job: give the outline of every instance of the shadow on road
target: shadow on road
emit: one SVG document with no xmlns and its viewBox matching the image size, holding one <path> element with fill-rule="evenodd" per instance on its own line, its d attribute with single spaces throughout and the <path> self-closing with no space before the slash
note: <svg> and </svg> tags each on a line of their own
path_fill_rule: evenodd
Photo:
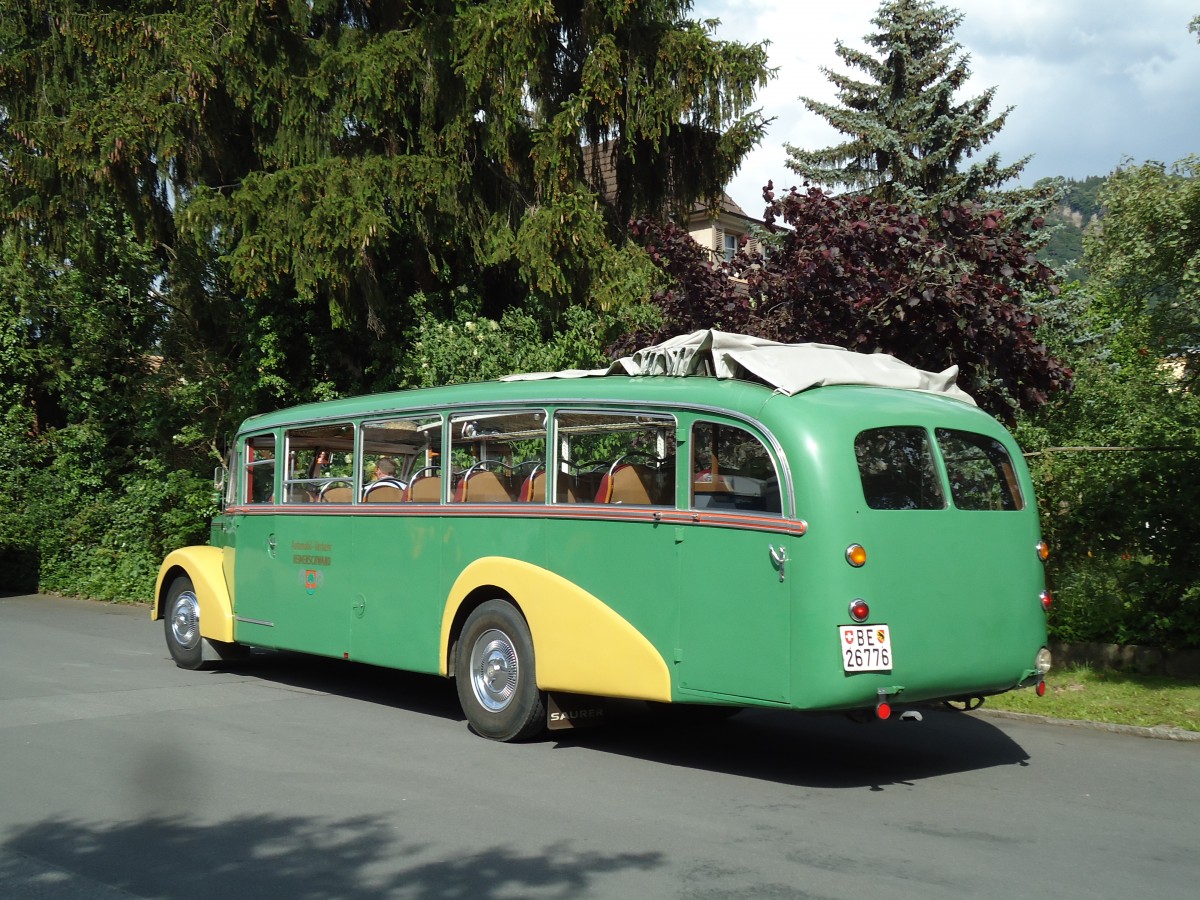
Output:
<svg viewBox="0 0 1200 900">
<path fill-rule="evenodd" d="M 835 789 L 868 787 L 876 790 L 949 774 L 999 766 L 1026 765 L 1029 757 L 1022 747 L 996 726 L 984 720 L 953 711 L 926 710 L 923 723 L 854 723 L 842 714 L 809 714 L 769 710 L 745 710 L 732 719 L 706 726 L 674 727 L 662 720 L 637 731 L 628 723 L 622 728 L 582 733 L 559 746 L 577 745 L 675 766 L 682 766 L 805 787 Z"/>
<path fill-rule="evenodd" d="M 668 765 L 694 768 L 793 785 L 825 788 L 886 787 L 957 772 L 1028 763 L 1028 753 L 1002 730 L 983 718 L 943 709 L 922 710 L 924 721 L 855 723 L 842 714 L 807 714 L 778 710 L 745 710 L 729 719 L 694 725 L 653 711 L 639 703 L 623 703 L 608 726 L 550 733 L 534 745 L 612 753 Z M 452 680 L 300 655 L 263 653 L 234 669 L 246 676 L 386 706 L 395 709 L 464 722 Z M 463 740 L 483 740 L 470 734 L 464 724 Z"/>
<path fill-rule="evenodd" d="M 96 824 L 55 817 L 23 828 L 0 845 L 0 892 L 7 896 L 46 897 L 114 896 L 122 891 L 139 896 L 174 898 L 359 898 L 400 895 L 415 900 L 452 897 L 490 898 L 521 896 L 568 898 L 587 892 L 596 878 L 624 870 L 650 870 L 664 864 L 660 853 L 609 853 L 576 851 L 566 841 L 534 855 L 522 855 L 498 846 L 448 859 L 435 859 L 419 841 L 398 834 L 393 822 L 374 817 L 333 820 L 259 815 L 239 817 L 215 824 L 198 824 L 175 818 L 158 818 L 113 824 Z"/>
<path fill-rule="evenodd" d="M 454 681 L 439 677 L 290 652 L 254 651 L 250 658 L 226 665 L 222 669 L 225 673 L 258 679 L 271 683 L 329 694 L 454 721 L 465 721 L 458 703 Z"/>
</svg>

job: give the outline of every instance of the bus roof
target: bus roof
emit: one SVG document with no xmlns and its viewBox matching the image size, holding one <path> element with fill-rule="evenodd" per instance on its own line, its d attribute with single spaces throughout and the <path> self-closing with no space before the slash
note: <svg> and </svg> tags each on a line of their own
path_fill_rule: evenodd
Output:
<svg viewBox="0 0 1200 900">
<path fill-rule="evenodd" d="M 787 344 L 709 329 L 693 332 L 638 351 L 604 369 L 518 374 L 507 376 L 501 381 L 516 381 L 620 375 L 642 376 L 661 375 L 680 377 L 697 376 L 758 381 L 783 394 L 790 395 L 816 387 L 835 384 L 885 387 L 939 393 L 974 405 L 974 399 L 955 384 L 959 368 L 953 366 L 939 373 L 917 369 L 888 354 L 862 354 L 831 345 L 812 343 Z"/>
<path fill-rule="evenodd" d="M 773 396 L 792 396 L 822 386 L 894 389 L 892 407 L 904 394 L 953 399 L 974 407 L 974 399 L 953 384 L 956 367 L 941 373 L 923 372 L 884 354 L 860 354 L 823 344 L 784 344 L 712 331 L 698 332 L 643 350 L 605 369 L 505 376 L 502 387 L 495 381 L 420 388 L 316 402 L 252 416 L 242 423 L 240 433 L 300 422 L 373 415 L 394 411 L 432 411 L 487 403 L 514 404 L 592 401 L 603 405 L 654 403 L 699 407 L 708 405 L 743 411 L 758 410 Z"/>
</svg>

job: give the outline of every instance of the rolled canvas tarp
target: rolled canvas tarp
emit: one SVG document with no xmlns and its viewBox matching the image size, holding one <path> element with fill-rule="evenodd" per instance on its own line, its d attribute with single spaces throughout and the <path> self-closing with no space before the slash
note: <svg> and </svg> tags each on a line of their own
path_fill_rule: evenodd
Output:
<svg viewBox="0 0 1200 900">
<path fill-rule="evenodd" d="M 714 330 L 701 330 L 640 350 L 615 362 L 606 369 L 580 370 L 512 375 L 502 380 L 528 380 L 601 376 L 616 374 L 636 376 L 705 376 L 759 381 L 786 395 L 825 385 L 864 385 L 939 393 L 974 405 L 974 399 L 955 384 L 959 369 L 955 365 L 939 373 L 917 369 L 887 354 L 862 354 L 831 345 L 812 343 L 788 344 Z"/>
</svg>

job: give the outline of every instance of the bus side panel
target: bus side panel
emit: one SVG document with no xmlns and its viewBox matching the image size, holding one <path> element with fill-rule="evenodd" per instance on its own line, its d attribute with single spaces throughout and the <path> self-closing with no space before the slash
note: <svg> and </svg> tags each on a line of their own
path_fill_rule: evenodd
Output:
<svg viewBox="0 0 1200 900">
<path fill-rule="evenodd" d="M 355 592 L 346 599 L 346 614 L 350 622 L 351 657 L 358 661 L 426 673 L 445 673 L 445 644 L 440 641 L 446 600 L 463 569 L 483 556 L 496 555 L 536 562 L 544 555 L 541 517 L 534 515 L 500 515 L 501 506 L 480 515 L 445 515 L 446 506 L 430 506 L 391 513 L 375 512 L 355 517 Z"/>
<path fill-rule="evenodd" d="M 253 645 L 342 658 L 349 650 L 350 608 L 357 580 L 352 516 L 279 506 L 262 513 L 239 516 L 236 523 L 237 541 L 235 577 L 238 640 Z"/>
<path fill-rule="evenodd" d="M 352 658 L 362 662 L 428 673 L 438 673 L 437 653 L 441 603 L 447 593 L 442 575 L 442 553 L 445 519 L 431 513 L 360 516 L 354 522 L 354 567 L 356 574 L 353 596 L 348 598 L 346 614 L 350 620 Z"/>
<path fill-rule="evenodd" d="M 232 606 L 223 571 L 223 549 L 209 546 L 193 546 L 175 550 L 167 556 L 160 568 L 156 584 L 151 615 L 153 621 L 162 618 L 165 595 L 175 577 L 185 575 L 191 580 L 200 608 L 200 628 L 202 636 L 208 639 L 228 643 L 234 641 Z"/>
<path fill-rule="evenodd" d="M 681 695 L 697 700 L 730 699 L 751 703 L 785 704 L 789 698 L 792 663 L 790 636 L 792 632 L 791 592 L 794 575 L 783 561 L 796 554 L 795 546 L 806 540 L 774 532 L 694 524 L 679 527 L 677 539 L 678 568 L 677 577 L 681 611 L 679 645 L 676 664 Z"/>
<path fill-rule="evenodd" d="M 605 605 L 648 641 L 668 666 L 675 695 L 670 699 L 677 699 L 680 604 L 676 575 L 677 527 L 644 519 L 636 521 L 589 520 L 583 517 L 595 512 L 597 508 L 581 505 L 579 519 L 549 520 L 544 523 L 546 539 L 544 546 L 554 550 L 542 564 Z M 593 645 L 590 653 L 604 653 L 604 648 Z"/>
<path fill-rule="evenodd" d="M 442 648 L 448 648 L 455 615 L 463 602 L 479 585 L 501 586 L 520 607 L 530 627 L 535 649 L 537 678 L 540 689 L 667 702 L 671 699 L 671 680 L 668 666 L 654 646 L 633 626 L 597 598 L 561 576 L 521 560 L 487 556 L 468 565 L 454 583 L 441 621 Z M 444 649 L 440 667 L 444 675 L 449 669 Z"/>
</svg>

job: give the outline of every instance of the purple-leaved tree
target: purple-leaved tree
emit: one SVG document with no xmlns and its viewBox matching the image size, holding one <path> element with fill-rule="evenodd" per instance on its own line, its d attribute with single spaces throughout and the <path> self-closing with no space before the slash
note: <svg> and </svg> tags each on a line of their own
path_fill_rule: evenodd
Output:
<svg viewBox="0 0 1200 900">
<path fill-rule="evenodd" d="M 1017 409 L 1032 409 L 1044 404 L 1052 393 L 1071 389 L 1073 376 L 1036 338 L 1038 320 L 1026 303 L 1030 296 L 1056 291 L 1052 271 L 1037 260 L 1027 234 L 1011 226 L 1003 212 L 968 203 L 940 211 L 934 222 L 912 211 L 863 196 L 831 196 L 818 189 L 792 190 L 777 198 L 770 183 L 764 190 L 767 228 L 775 235 L 765 255 L 740 252 L 731 263 L 716 266 L 683 229 L 649 220 L 633 222 L 633 232 L 674 284 L 654 297 L 664 324 L 656 331 L 628 335 L 611 349 L 620 353 L 699 328 L 716 328 L 787 342 L 824 342 L 864 352 L 885 352 L 926 370 L 960 367 L 959 384 L 993 414 L 1010 421 Z"/>
</svg>

